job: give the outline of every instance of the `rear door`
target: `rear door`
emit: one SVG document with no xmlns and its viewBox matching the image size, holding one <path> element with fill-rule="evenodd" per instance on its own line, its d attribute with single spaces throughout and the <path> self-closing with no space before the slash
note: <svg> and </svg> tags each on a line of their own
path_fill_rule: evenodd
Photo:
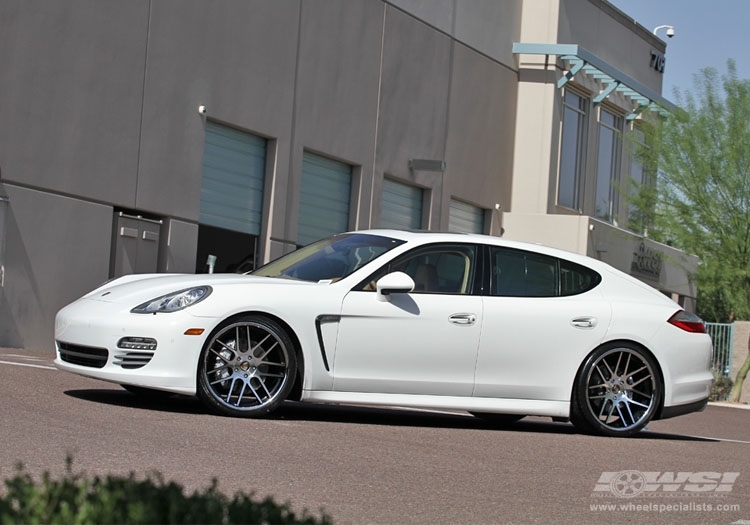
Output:
<svg viewBox="0 0 750 525">
<path fill-rule="evenodd" d="M 492 246 L 490 250 L 490 270 L 491 282 L 488 296 L 484 297 L 484 319 L 477 362 L 474 396 L 521 399 L 566 400 L 570 397 L 573 379 L 584 357 L 601 343 L 610 323 L 611 309 L 596 288 L 600 279 L 597 273 L 585 267 L 556 258 L 531 252 Z"/>
</svg>

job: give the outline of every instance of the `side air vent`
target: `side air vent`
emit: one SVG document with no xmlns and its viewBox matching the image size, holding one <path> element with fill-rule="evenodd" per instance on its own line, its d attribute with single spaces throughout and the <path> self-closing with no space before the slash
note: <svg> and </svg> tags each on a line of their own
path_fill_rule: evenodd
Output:
<svg viewBox="0 0 750 525">
<path fill-rule="evenodd" d="M 139 351 L 141 352 L 131 351 L 123 351 L 119 350 L 114 353 L 113 363 L 120 366 L 124 369 L 137 369 L 144 366 L 150 362 L 155 352 Z"/>
</svg>

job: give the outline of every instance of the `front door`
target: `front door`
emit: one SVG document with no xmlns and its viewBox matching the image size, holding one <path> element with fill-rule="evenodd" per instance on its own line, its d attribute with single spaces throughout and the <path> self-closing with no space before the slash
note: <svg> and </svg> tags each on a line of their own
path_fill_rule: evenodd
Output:
<svg viewBox="0 0 750 525">
<path fill-rule="evenodd" d="M 419 248 L 400 257 L 387 265 L 374 275 L 372 280 L 351 291 L 343 301 L 338 338 L 333 362 L 334 390 L 353 392 L 377 392 L 399 394 L 470 396 L 473 389 L 475 367 L 483 316 L 481 295 L 473 295 L 476 272 L 477 250 L 474 245 L 452 244 L 436 244 Z M 373 284 L 379 277 L 393 271 L 404 271 L 415 281 L 415 291 L 390 295 L 388 301 L 379 301 Z"/>
</svg>

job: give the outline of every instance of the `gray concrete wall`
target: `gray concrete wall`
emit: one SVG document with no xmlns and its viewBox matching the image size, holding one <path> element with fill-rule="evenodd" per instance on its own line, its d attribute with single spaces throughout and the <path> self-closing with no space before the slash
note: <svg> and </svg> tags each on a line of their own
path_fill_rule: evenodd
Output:
<svg viewBox="0 0 750 525">
<path fill-rule="evenodd" d="M 152 2 L 143 98 L 142 131 L 136 208 L 194 221 L 198 221 L 205 120 L 198 113 L 198 105 L 206 105 L 208 117 L 266 137 L 277 137 L 279 150 L 277 170 L 287 173 L 292 121 L 294 83 L 300 6 L 298 1 L 207 2 L 200 0 Z"/>
<path fill-rule="evenodd" d="M 456 4 L 455 27 L 452 34 L 456 40 L 501 64 L 515 68 L 516 58 L 512 52 L 512 43 L 520 41 L 521 19 L 523 4 L 523 0 L 470 0 L 455 0 Z"/>
<path fill-rule="evenodd" d="M 610 4 L 597 0 L 559 0 L 559 8 L 558 43 L 576 43 L 604 60 L 657 93 L 661 92 L 663 74 L 650 66 L 652 49 L 664 53 L 666 48 L 664 41 L 654 35 L 646 28 L 636 25 L 634 20 Z"/>
<path fill-rule="evenodd" d="M 163 219 L 158 267 L 160 271 L 192 271 L 196 251 L 205 125 L 207 118 L 269 139 L 268 162 L 260 251 L 265 260 L 292 249 L 296 240 L 298 193 L 303 153 L 306 149 L 350 163 L 354 168 L 351 228 L 379 227 L 381 185 L 384 174 L 427 189 L 426 227 L 447 229 L 449 200 L 455 198 L 491 209 L 495 202 L 509 203 L 516 79 L 515 60 L 510 51 L 520 32 L 521 2 L 434 0 L 283 2 L 260 0 L 229 2 L 135 0 L 122 3 L 75 0 L 63 3 L 12 1 L 0 3 L 0 159 L 0 177 L 10 197 L 5 288 L 0 289 L 0 345 L 50 348 L 55 310 L 96 286 L 108 276 L 114 210 Z M 446 173 L 412 172 L 407 166 L 412 157 L 447 161 Z"/>
<path fill-rule="evenodd" d="M 158 269 L 162 271 L 192 271 L 196 252 L 205 125 L 207 118 L 269 139 L 260 256 L 264 261 L 292 249 L 296 241 L 298 193 L 303 155 L 306 149 L 353 165 L 352 228 L 379 227 L 383 176 L 418 185 L 426 191 L 425 228 L 447 229 L 450 198 L 488 208 L 510 206 L 517 96 L 517 66 L 511 45 L 521 37 L 522 0 L 364 0 L 207 2 L 203 0 L 103 2 L 96 0 L 53 2 L 7 0 L 0 5 L 0 179 L 11 198 L 7 244 L 8 269 L 5 288 L 0 290 L 0 346 L 51 346 L 53 313 L 64 303 L 92 289 L 108 276 L 113 211 L 120 210 L 163 220 Z M 446 161 L 446 172 L 412 172 L 407 165 L 414 158 Z M 198 114 L 199 105 L 206 105 L 206 115 Z"/>
<path fill-rule="evenodd" d="M 440 210 L 439 186 L 442 182 L 442 172 L 411 172 L 408 167 L 409 158 L 440 160 L 445 160 L 446 129 L 447 125 L 451 53 L 451 41 L 448 36 L 435 31 L 421 22 L 394 8 L 389 8 L 386 12 L 383 52 L 375 172 L 426 188 L 430 195 L 428 203 L 430 222 L 423 227 L 438 227 Z M 373 198 L 372 223 L 375 227 L 380 225 L 380 201 L 382 178 L 375 178 L 371 192 Z"/>
<path fill-rule="evenodd" d="M 509 209 L 511 201 L 511 185 L 513 164 L 514 126 L 508 125 L 515 122 L 517 95 L 517 76 L 515 71 L 474 52 L 460 43 L 454 48 L 450 98 L 449 125 L 447 131 L 445 189 L 440 225 L 447 230 L 449 198 L 455 198 L 494 212 L 495 203 L 500 204 L 503 209 Z M 494 235 L 500 235 L 500 223 L 497 219 L 492 222 Z"/>
<path fill-rule="evenodd" d="M 0 347 L 23 347 L 36 350 L 54 351 L 52 335 L 54 316 L 58 309 L 75 299 L 84 292 L 107 280 L 109 271 L 110 249 L 113 216 L 111 207 L 3 183 L 2 188 L 11 200 L 6 219 L 5 260 L 5 284 L 0 289 Z"/>
<path fill-rule="evenodd" d="M 276 212 L 272 217 L 274 225 L 283 224 L 283 228 L 274 227 L 274 231 L 282 230 L 285 239 L 297 240 L 299 191 L 304 150 L 320 153 L 352 165 L 355 169 L 354 194 L 350 228 L 364 228 L 370 226 L 370 190 L 372 186 L 380 89 L 381 53 L 386 5 L 379 2 L 353 2 L 345 0 L 336 0 L 331 2 L 303 3 L 300 22 L 300 44 L 295 94 L 295 109 L 290 169 L 287 178 L 285 191 L 276 194 Z"/>
<path fill-rule="evenodd" d="M 147 1 L 117 2 L 93 2 L 89 0 L 73 0 L 69 2 L 29 2 L 16 0 L 0 2 L 0 137 L 0 177 L 5 181 L 130 207 L 135 205 L 145 59 L 149 13 Z"/>
</svg>

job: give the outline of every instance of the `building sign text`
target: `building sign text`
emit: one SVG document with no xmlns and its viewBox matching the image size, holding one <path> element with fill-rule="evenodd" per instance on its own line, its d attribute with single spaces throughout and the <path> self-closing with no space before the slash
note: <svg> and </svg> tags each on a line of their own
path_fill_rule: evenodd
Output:
<svg viewBox="0 0 750 525">
<path fill-rule="evenodd" d="M 633 255 L 633 259 L 631 265 L 631 273 L 642 275 L 657 280 L 660 278 L 663 264 L 663 254 L 657 250 L 646 246 L 646 242 L 641 242 Z"/>
</svg>

